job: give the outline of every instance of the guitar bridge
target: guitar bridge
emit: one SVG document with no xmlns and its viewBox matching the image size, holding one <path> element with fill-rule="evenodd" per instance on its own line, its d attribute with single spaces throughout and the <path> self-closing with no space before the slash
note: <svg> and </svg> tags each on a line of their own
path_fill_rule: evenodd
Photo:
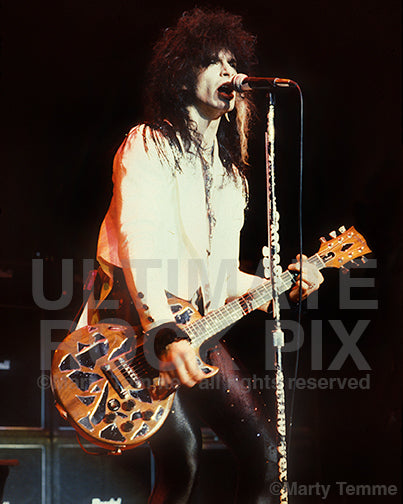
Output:
<svg viewBox="0 0 403 504">
<path fill-rule="evenodd" d="M 131 368 L 123 358 L 120 358 L 116 360 L 119 364 L 120 365 L 116 364 L 116 365 L 128 382 L 133 388 L 138 389 L 142 388 L 144 386 L 143 385 L 139 377 L 135 371 Z"/>
</svg>

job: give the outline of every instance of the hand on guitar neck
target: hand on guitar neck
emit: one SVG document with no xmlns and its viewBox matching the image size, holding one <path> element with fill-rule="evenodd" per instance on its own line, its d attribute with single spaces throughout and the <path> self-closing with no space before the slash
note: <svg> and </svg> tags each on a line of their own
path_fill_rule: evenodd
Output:
<svg viewBox="0 0 403 504">
<path fill-rule="evenodd" d="M 293 302 L 297 302 L 301 300 L 299 298 L 300 282 L 302 280 L 301 290 L 302 289 L 302 300 L 317 290 L 324 279 L 322 274 L 316 266 L 308 262 L 307 257 L 308 256 L 302 255 L 302 273 L 298 276 L 295 284 L 289 294 L 289 299 Z M 288 266 L 288 270 L 295 272 L 301 272 L 301 264 L 299 253 L 296 257 L 296 261 Z"/>
<path fill-rule="evenodd" d="M 324 280 L 324 279 L 318 268 L 313 264 L 309 262 L 307 256 L 302 255 L 302 300 L 306 299 L 311 294 L 318 289 L 320 285 Z M 300 275 L 298 275 L 292 288 L 289 293 L 289 298 L 291 302 L 295 303 L 299 302 L 299 295 Z M 288 266 L 288 271 L 299 273 L 300 271 L 300 255 L 298 254 L 295 261 Z M 268 312 L 272 302 L 271 300 L 258 308 L 260 311 Z M 267 280 L 262 280 L 263 282 Z"/>
</svg>

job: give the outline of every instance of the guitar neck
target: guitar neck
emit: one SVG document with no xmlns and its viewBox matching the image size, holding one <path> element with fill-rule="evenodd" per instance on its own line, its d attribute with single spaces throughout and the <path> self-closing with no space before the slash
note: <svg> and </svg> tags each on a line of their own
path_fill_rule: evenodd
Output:
<svg viewBox="0 0 403 504">
<path fill-rule="evenodd" d="M 210 312 L 203 317 L 190 324 L 186 325 L 182 329 L 188 334 L 192 341 L 192 345 L 197 348 L 206 341 L 233 324 L 249 313 L 272 300 L 273 294 L 272 280 L 268 280 L 257 287 L 250 290 L 244 295 L 237 298 L 231 301 L 220 308 Z M 296 274 L 287 270 L 281 274 L 278 284 L 273 287 L 279 295 L 291 288 L 295 282 Z M 306 261 L 313 264 L 319 269 L 327 267 L 317 253 Z"/>
</svg>

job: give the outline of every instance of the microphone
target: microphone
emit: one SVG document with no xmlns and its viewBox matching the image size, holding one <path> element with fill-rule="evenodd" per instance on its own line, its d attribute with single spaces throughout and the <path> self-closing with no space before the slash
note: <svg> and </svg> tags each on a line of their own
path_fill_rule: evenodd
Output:
<svg viewBox="0 0 403 504">
<path fill-rule="evenodd" d="M 237 74 L 231 79 L 231 84 L 235 91 L 239 92 L 255 90 L 260 90 L 269 89 L 277 87 L 296 87 L 297 83 L 293 81 L 288 79 L 276 78 L 254 77 L 250 77 L 244 74 Z"/>
</svg>

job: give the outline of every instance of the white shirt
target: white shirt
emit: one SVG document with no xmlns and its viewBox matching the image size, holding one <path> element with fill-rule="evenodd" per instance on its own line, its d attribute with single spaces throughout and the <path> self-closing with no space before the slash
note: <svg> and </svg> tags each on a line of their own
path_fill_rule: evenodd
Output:
<svg viewBox="0 0 403 504">
<path fill-rule="evenodd" d="M 262 280 L 239 271 L 239 235 L 244 222 L 245 194 L 244 181 L 235 167 L 233 176 L 227 173 L 219 157 L 217 139 L 215 143 L 211 168 L 213 179 L 211 194 L 211 204 L 216 222 L 210 243 L 202 162 L 194 153 L 181 154 L 160 132 L 155 132 L 159 149 L 152 138 L 149 127 L 142 125 L 132 129 L 119 149 L 114 160 L 113 175 L 114 189 L 111 203 L 100 230 L 97 255 L 100 263 L 123 268 L 130 293 L 139 312 L 141 322 L 145 330 L 167 321 L 175 321 L 167 302 L 166 291 L 189 301 L 199 286 L 209 300 L 209 310 L 222 306 L 227 298 L 240 295 Z M 179 156 L 181 171 L 175 170 L 175 157 Z"/>
</svg>

